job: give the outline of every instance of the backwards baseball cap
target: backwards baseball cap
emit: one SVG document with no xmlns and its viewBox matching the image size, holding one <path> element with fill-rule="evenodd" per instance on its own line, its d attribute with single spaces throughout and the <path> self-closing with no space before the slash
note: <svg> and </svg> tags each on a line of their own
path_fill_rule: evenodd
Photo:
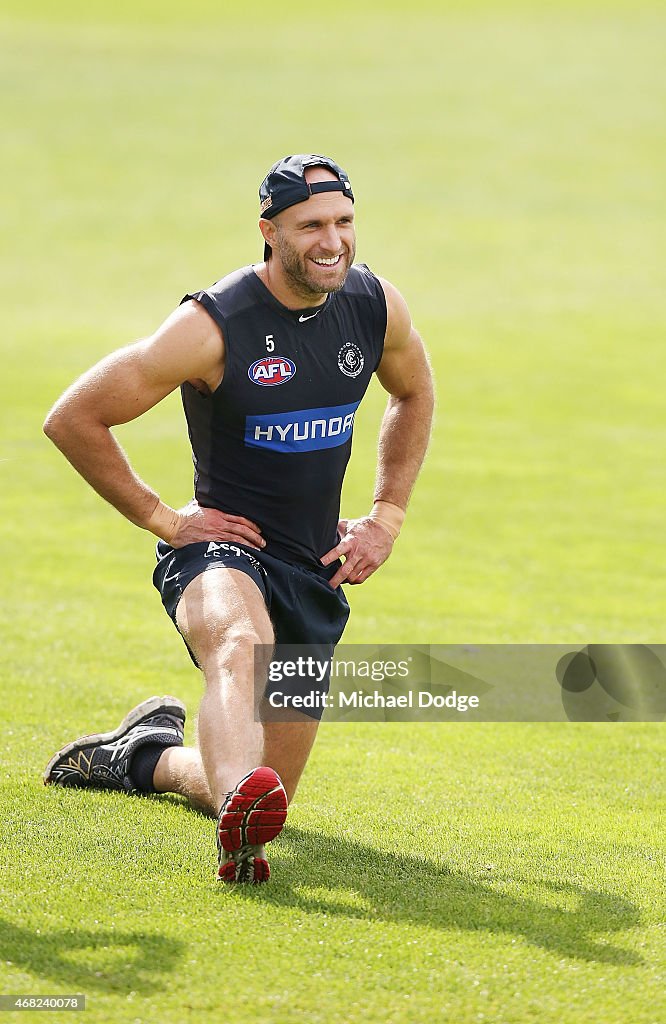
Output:
<svg viewBox="0 0 666 1024">
<path fill-rule="evenodd" d="M 271 219 L 279 213 L 292 206 L 308 200 L 311 195 L 326 192 L 341 191 L 354 202 L 354 197 L 349 179 L 345 171 L 330 158 L 315 154 L 300 154 L 284 157 L 272 166 L 259 188 L 260 212 L 263 218 Z M 305 179 L 305 168 L 323 166 L 330 170 L 338 180 L 329 180 L 308 184 Z M 272 248 L 266 243 L 264 249 L 264 259 L 268 259 Z"/>
</svg>

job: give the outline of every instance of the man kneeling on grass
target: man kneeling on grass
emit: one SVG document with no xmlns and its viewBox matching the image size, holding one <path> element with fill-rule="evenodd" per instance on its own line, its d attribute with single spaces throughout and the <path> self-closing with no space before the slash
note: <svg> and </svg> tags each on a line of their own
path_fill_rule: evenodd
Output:
<svg viewBox="0 0 666 1024">
<path fill-rule="evenodd" d="M 296 721 L 263 721 L 255 702 L 255 651 L 271 652 L 273 645 L 309 644 L 329 662 L 350 613 L 341 583 L 363 584 L 390 555 L 427 447 L 433 406 L 431 377 L 423 346 L 399 291 L 361 264 L 355 265 L 354 197 L 347 174 L 331 159 L 313 154 L 285 157 L 273 166 L 260 187 L 260 228 L 264 241 L 264 262 L 234 272 L 207 289 L 189 294 L 152 336 L 114 353 L 87 372 L 64 393 L 47 417 L 45 432 L 93 488 L 132 522 L 159 537 L 154 584 L 206 682 L 198 719 L 198 748 L 183 747 L 185 707 L 173 697 L 152 697 L 131 710 L 116 730 L 83 737 L 65 746 L 49 761 L 44 778 L 48 784 L 178 793 L 217 818 L 219 877 L 225 881 L 262 882 L 270 876 L 263 845 L 278 835 L 316 735 L 323 702 Z M 134 473 L 110 429 L 140 416 L 180 386 L 195 465 L 195 499 L 176 512 Z M 379 438 L 375 499 L 371 511 L 357 519 L 339 520 L 341 487 L 351 450 L 354 416 L 374 372 L 390 395 Z"/>
</svg>

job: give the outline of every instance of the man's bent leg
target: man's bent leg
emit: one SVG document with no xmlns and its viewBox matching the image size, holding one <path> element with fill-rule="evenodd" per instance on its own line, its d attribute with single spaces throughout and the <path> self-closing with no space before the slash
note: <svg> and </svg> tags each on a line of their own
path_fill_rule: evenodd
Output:
<svg viewBox="0 0 666 1024">
<path fill-rule="evenodd" d="M 206 689 L 199 711 L 198 729 L 200 753 L 214 807 L 218 811 L 227 795 L 244 775 L 260 764 L 263 751 L 262 729 L 255 710 L 255 646 L 260 645 L 269 651 L 273 643 L 273 632 L 263 596 L 256 583 L 245 573 L 237 569 L 220 567 L 201 573 L 186 588 L 177 607 L 176 616 L 178 628 L 193 652 L 204 674 Z"/>
<path fill-rule="evenodd" d="M 261 730 L 257 718 L 255 683 L 255 644 L 261 642 L 266 652 L 272 650 L 273 632 L 262 594 L 249 576 L 232 568 L 219 568 L 200 574 L 185 590 L 176 612 L 178 626 L 203 668 L 207 689 L 199 715 L 199 747 L 204 749 L 208 738 L 214 762 L 218 760 L 217 749 L 222 745 L 228 766 L 217 769 L 223 780 L 213 797 L 200 748 L 171 748 L 165 751 L 156 767 L 153 782 L 156 792 L 174 792 L 186 796 L 194 807 L 215 817 L 226 794 L 247 771 L 260 764 L 272 767 L 283 781 L 289 800 L 293 797 L 316 736 L 318 720 L 298 714 L 298 721 L 266 722 Z M 245 748 L 249 755 L 239 760 L 237 748 L 243 729 L 246 733 Z M 229 731 L 230 735 L 222 744 L 219 739 Z"/>
<path fill-rule="evenodd" d="M 203 669 L 207 689 L 199 711 L 198 729 L 200 753 L 193 748 L 173 749 L 165 753 L 155 774 L 155 788 L 161 791 L 174 791 L 187 795 L 194 804 L 216 814 L 227 793 L 245 773 L 260 764 L 271 766 L 282 780 L 291 801 L 316 737 L 318 721 L 302 714 L 296 722 L 267 722 L 262 729 L 258 720 L 255 687 L 255 644 L 262 644 L 267 653 L 273 646 L 273 631 L 262 594 L 249 576 L 231 567 L 204 572 L 186 588 L 176 613 L 179 628 Z M 209 751 L 214 761 L 223 756 L 227 767 L 210 768 L 206 762 Z M 222 779 L 221 784 L 209 786 L 211 770 Z"/>
<path fill-rule="evenodd" d="M 195 751 L 171 752 L 160 760 L 155 782 L 158 789 L 174 788 L 188 796 L 192 802 L 215 812 L 219 805 L 218 840 L 219 877 L 226 881 L 266 881 L 270 873 L 262 845 L 277 836 L 286 818 L 288 795 L 273 764 L 285 775 L 292 796 L 314 741 L 318 722 L 311 720 L 263 726 L 259 715 L 274 637 L 262 589 L 253 578 L 233 567 L 205 570 L 186 586 L 176 610 L 177 625 L 203 671 L 206 687 L 198 719 L 199 749 L 207 785 L 203 785 Z M 263 657 L 265 664 L 257 664 L 257 654 Z"/>
</svg>

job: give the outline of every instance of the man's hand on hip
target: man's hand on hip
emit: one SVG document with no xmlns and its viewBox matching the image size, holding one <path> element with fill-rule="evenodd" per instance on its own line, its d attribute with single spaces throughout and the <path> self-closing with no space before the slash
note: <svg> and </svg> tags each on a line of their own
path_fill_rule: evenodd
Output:
<svg viewBox="0 0 666 1024">
<path fill-rule="evenodd" d="M 324 555 L 321 559 L 322 565 L 327 566 L 339 558 L 345 558 L 344 563 L 330 580 L 330 585 L 335 588 L 344 582 L 359 584 L 365 582 L 389 557 L 394 543 L 393 538 L 387 528 L 371 518 L 367 516 L 357 519 L 339 521 L 338 528 L 342 538 L 337 546 Z"/>
<path fill-rule="evenodd" d="M 179 526 L 169 543 L 175 548 L 180 548 L 192 543 L 211 541 L 222 541 L 240 543 L 259 550 L 265 547 L 265 542 L 257 525 L 245 518 L 220 511 L 216 509 L 202 507 L 194 500 L 178 511 Z"/>
</svg>

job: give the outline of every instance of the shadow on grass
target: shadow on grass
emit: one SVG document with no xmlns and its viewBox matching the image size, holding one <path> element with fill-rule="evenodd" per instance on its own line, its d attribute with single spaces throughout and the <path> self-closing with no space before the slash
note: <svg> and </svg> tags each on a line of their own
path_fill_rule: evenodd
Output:
<svg viewBox="0 0 666 1024">
<path fill-rule="evenodd" d="M 70 986 L 72 991 L 83 993 L 91 989 L 126 992 L 130 989 L 141 994 L 147 994 L 159 988 L 166 973 L 173 972 L 182 956 L 184 947 L 180 942 L 154 933 L 57 929 L 43 930 L 40 934 L 0 919 L 0 957 L 42 978 L 51 978 L 60 984 Z"/>
<path fill-rule="evenodd" d="M 508 878 L 495 872 L 486 879 L 475 879 L 423 858 L 385 852 L 342 835 L 334 837 L 288 825 L 269 851 L 273 874 L 269 886 L 219 886 L 219 892 L 234 898 L 261 901 L 308 912 L 368 920 L 408 923 L 449 931 L 472 931 L 521 936 L 532 945 L 563 957 L 620 966 L 637 966 L 645 963 L 641 955 L 614 946 L 594 935 L 623 932 L 640 924 L 639 908 L 625 898 L 570 882 L 530 877 Z M 51 973 L 76 985 L 88 983 L 112 989 L 120 984 L 97 969 L 79 966 L 66 959 L 67 953 L 104 946 L 115 948 L 137 947 L 134 957 L 125 956 L 125 965 L 132 968 L 132 988 L 138 992 L 155 988 L 152 974 L 169 970 L 182 951 L 176 941 L 153 935 L 63 931 L 36 936 L 0 921 L 0 954 L 37 972 Z M 199 818 L 210 820 L 180 797 L 164 794 L 139 797 L 143 800 L 167 801 Z M 521 896 L 501 891 L 506 882 L 532 890 L 530 895 Z M 21 961 L 12 947 L 18 940 L 14 933 L 25 941 L 29 956 Z M 118 966 L 118 955 L 110 953 L 110 958 Z"/>
<path fill-rule="evenodd" d="M 543 901 L 531 896 L 521 897 L 499 891 L 505 879 L 497 875 L 487 882 L 454 873 L 427 860 L 383 852 L 345 837 L 329 837 L 288 826 L 270 852 L 273 875 L 269 886 L 234 888 L 235 897 L 256 899 L 309 912 L 363 919 L 410 923 L 450 931 L 483 931 L 521 936 L 531 944 L 558 955 L 612 965 L 641 965 L 641 956 L 594 939 L 594 933 L 620 932 L 637 925 L 641 920 L 636 906 L 626 899 L 572 883 L 528 878 L 525 884 L 543 892 Z"/>
</svg>

